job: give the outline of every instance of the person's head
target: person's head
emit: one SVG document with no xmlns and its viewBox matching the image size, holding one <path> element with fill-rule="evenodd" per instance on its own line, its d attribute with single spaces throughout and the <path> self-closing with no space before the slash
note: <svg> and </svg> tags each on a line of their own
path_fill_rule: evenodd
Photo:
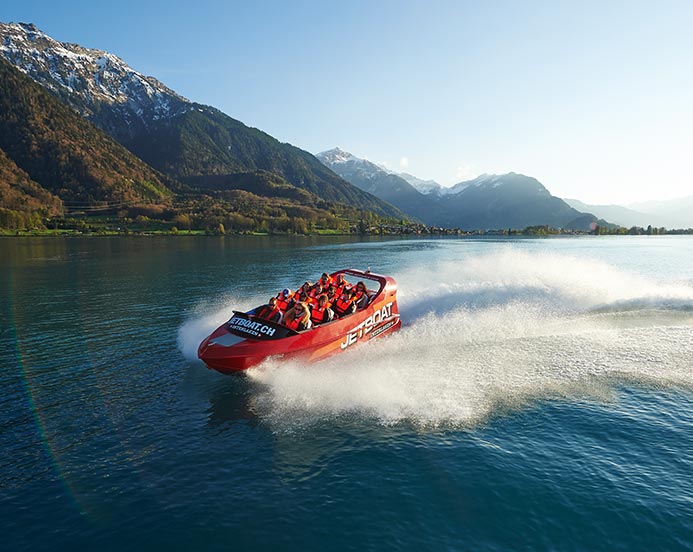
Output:
<svg viewBox="0 0 693 552">
<path fill-rule="evenodd" d="M 291 293 L 289 289 L 287 288 L 286 288 L 282 291 L 282 295 L 285 297 L 288 297 L 290 294 Z"/>
<path fill-rule="evenodd" d="M 343 274 L 338 274 L 337 279 L 337 283 L 339 284 L 343 284 L 345 279 Z"/>
<path fill-rule="evenodd" d="M 318 299 L 318 306 L 322 308 L 323 307 L 327 304 L 328 300 L 328 299 L 327 295 L 323 294 L 324 295 L 320 295 Z"/>
<path fill-rule="evenodd" d="M 335 285 L 334 284 L 330 284 L 327 290 L 327 291 L 330 295 L 334 295 L 336 293 L 337 289 Z"/>
<path fill-rule="evenodd" d="M 361 292 L 365 292 L 366 288 L 366 287 L 363 281 L 359 281 L 356 286 L 356 290 Z"/>
<path fill-rule="evenodd" d="M 277 304 L 277 298 L 275 297 L 271 297 L 268 303 L 271 308 L 276 308 Z"/>
<path fill-rule="evenodd" d="M 329 275 L 325 272 L 324 272 L 321 277 L 323 281 L 325 281 L 329 280 Z"/>
<path fill-rule="evenodd" d="M 311 287 L 312 286 L 311 282 L 307 281 L 303 284 L 302 288 L 304 291 L 308 291 Z"/>
<path fill-rule="evenodd" d="M 300 302 L 304 302 L 308 300 L 308 296 L 306 292 L 304 291 L 302 291 L 299 297 Z"/>
</svg>

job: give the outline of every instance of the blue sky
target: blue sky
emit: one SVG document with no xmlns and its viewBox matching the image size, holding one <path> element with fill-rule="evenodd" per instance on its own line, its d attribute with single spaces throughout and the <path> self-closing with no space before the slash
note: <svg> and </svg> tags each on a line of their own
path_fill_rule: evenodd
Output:
<svg viewBox="0 0 693 552">
<path fill-rule="evenodd" d="M 693 147 L 693 1 L 626 2 L 475 1 L 401 2 L 251 2 L 45 2 L 6 0 L 0 10 L 0 21 L 31 22 L 56 39 L 114 52 L 139 71 L 154 76 L 187 98 L 212 105 L 242 121 L 314 153 L 338 146 L 364 158 L 447 185 L 484 173 L 518 172 L 537 177 L 555 195 L 596 203 L 625 203 L 650 199 L 666 199 L 693 194 L 689 157 Z"/>
</svg>

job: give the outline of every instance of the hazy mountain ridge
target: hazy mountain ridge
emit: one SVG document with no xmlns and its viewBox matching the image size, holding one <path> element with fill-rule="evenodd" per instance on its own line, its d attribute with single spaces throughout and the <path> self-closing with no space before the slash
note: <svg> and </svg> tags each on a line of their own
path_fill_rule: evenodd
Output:
<svg viewBox="0 0 693 552">
<path fill-rule="evenodd" d="M 659 218 L 661 225 L 670 228 L 693 228 L 693 195 L 670 200 L 657 200 L 634 203 L 627 206 L 630 208 L 649 213 Z"/>
<path fill-rule="evenodd" d="M 471 180 L 458 183 L 449 188 L 428 186 L 429 193 L 422 193 L 403 178 L 391 173 L 370 162 L 335 147 L 316 156 L 345 179 L 379 197 L 384 198 L 407 213 L 418 218 L 431 225 L 469 229 L 522 229 L 529 226 L 549 225 L 558 228 L 589 230 L 591 222 L 601 222 L 594 215 L 576 210 L 559 198 L 555 197 L 535 178 L 513 173 L 502 175 L 485 174 Z"/>
<path fill-rule="evenodd" d="M 644 228 L 648 226 L 659 227 L 664 227 L 668 229 L 680 229 L 693 228 L 693 195 L 675 200 L 642 202 L 627 206 L 615 205 L 591 205 L 575 199 L 564 199 L 567 203 L 579 210 L 588 210 L 600 217 L 605 218 L 617 224 L 627 227 L 635 226 Z"/>
</svg>

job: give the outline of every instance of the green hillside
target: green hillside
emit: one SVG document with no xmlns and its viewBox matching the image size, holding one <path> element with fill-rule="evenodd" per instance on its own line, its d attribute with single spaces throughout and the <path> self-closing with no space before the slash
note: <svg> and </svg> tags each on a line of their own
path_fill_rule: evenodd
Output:
<svg viewBox="0 0 693 552">
<path fill-rule="evenodd" d="M 198 176 L 220 175 L 261 170 L 277 174 L 290 183 L 328 201 L 338 201 L 357 208 L 369 210 L 384 216 L 402 217 L 402 213 L 393 206 L 355 187 L 338 176 L 309 153 L 289 144 L 282 143 L 260 130 L 249 127 L 214 108 L 192 103 L 190 108 L 168 120 L 151 121 L 148 128 L 133 139 L 121 138 L 125 146 L 153 167 L 178 179 L 187 179 Z"/>
<path fill-rule="evenodd" d="M 33 181 L 68 204 L 93 204 L 99 202 L 127 205 L 142 203 L 169 203 L 172 195 L 158 174 L 121 145 L 78 115 L 30 79 L 4 61 L 0 59 L 0 149 Z"/>
</svg>

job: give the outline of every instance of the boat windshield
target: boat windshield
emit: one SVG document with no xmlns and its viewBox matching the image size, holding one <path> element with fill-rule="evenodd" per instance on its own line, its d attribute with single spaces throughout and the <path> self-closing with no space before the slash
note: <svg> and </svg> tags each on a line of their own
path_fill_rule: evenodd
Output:
<svg viewBox="0 0 693 552">
<path fill-rule="evenodd" d="M 356 285 L 359 281 L 363 281 L 367 289 L 367 294 L 372 296 L 376 295 L 380 292 L 383 284 L 380 278 L 370 277 L 366 274 L 355 274 L 350 272 L 339 272 L 332 275 L 336 277 L 340 273 L 349 281 L 350 285 Z"/>
</svg>

